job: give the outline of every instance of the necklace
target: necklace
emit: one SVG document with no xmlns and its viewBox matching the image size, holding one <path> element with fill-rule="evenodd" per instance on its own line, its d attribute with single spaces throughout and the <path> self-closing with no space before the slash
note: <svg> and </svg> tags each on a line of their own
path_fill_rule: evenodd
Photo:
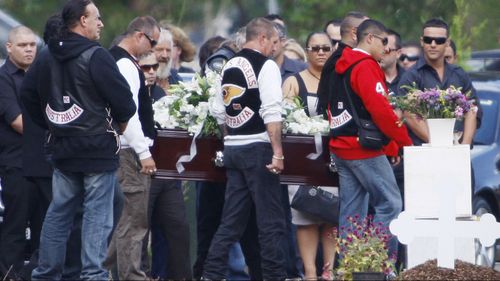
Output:
<svg viewBox="0 0 500 281">
<path fill-rule="evenodd" d="M 308 69 L 310 68 L 307 68 L 307 70 L 309 73 L 310 74 L 315 78 L 318 80 L 320 80 L 320 78 L 314 74 Z"/>
</svg>

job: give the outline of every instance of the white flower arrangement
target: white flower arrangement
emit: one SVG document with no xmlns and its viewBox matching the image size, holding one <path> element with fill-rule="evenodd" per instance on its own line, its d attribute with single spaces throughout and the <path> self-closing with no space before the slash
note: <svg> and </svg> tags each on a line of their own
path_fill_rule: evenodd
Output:
<svg viewBox="0 0 500 281">
<path fill-rule="evenodd" d="M 321 115 L 310 117 L 307 115 L 300 101 L 300 98 L 296 97 L 292 103 L 288 102 L 283 102 L 283 109 L 282 114 L 284 119 L 283 126 L 283 133 L 300 134 L 309 135 L 313 135 L 319 133 L 326 136 L 329 132 L 329 125 L 328 121 L 323 119 Z"/>
<path fill-rule="evenodd" d="M 183 129 L 192 134 L 196 134 L 201 129 L 204 136 L 220 136 L 219 129 L 212 112 L 216 94 L 221 91 L 220 76 L 213 72 L 208 72 L 206 78 L 196 74 L 190 82 L 181 82 L 177 85 L 172 85 L 169 91 L 169 95 L 162 98 L 153 104 L 154 116 L 155 121 L 164 129 Z M 291 103 L 283 102 L 283 133 L 311 135 L 319 133 L 326 135 L 329 131 L 329 126 L 328 121 L 324 120 L 322 116 L 308 117 L 298 97 Z"/>
<path fill-rule="evenodd" d="M 181 82 L 177 85 L 172 85 L 169 90 L 169 95 L 162 98 L 153 104 L 154 116 L 155 121 L 163 128 L 168 129 L 174 129 L 178 128 L 186 130 L 191 134 L 195 134 L 203 129 L 203 135 L 219 135 L 217 123 L 210 113 L 210 105 L 213 104 L 219 83 L 215 73 L 208 73 L 206 77 L 202 77 L 197 73 L 190 82 Z"/>
</svg>

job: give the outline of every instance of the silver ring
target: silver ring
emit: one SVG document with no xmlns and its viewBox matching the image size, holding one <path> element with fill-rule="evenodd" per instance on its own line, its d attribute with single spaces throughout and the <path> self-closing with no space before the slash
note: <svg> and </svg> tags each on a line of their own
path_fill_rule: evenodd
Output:
<svg viewBox="0 0 500 281">
<path fill-rule="evenodd" d="M 151 173 L 155 172 L 153 170 L 149 170 L 149 173 L 153 174 Z"/>
<path fill-rule="evenodd" d="M 272 170 L 273 173 L 278 174 L 278 170 L 274 168 Z"/>
</svg>

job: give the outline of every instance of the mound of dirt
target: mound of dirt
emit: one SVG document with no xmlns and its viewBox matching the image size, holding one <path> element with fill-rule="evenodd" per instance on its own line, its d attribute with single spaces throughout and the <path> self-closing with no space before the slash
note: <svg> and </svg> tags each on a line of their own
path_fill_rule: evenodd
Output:
<svg viewBox="0 0 500 281">
<path fill-rule="evenodd" d="M 437 262 L 435 259 L 426 262 L 411 269 L 404 271 L 400 276 L 400 280 L 500 280 L 500 273 L 490 268 L 475 265 L 465 262 L 459 260 L 455 260 L 455 268 L 454 270 L 437 267 Z"/>
</svg>

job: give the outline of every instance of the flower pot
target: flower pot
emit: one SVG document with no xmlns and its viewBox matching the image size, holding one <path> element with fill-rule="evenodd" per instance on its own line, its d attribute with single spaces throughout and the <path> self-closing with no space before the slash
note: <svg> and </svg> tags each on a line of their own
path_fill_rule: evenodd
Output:
<svg viewBox="0 0 500 281">
<path fill-rule="evenodd" d="M 353 281 L 376 280 L 377 281 L 381 281 L 385 280 L 385 274 L 382 272 L 354 272 L 352 273 Z"/>
<path fill-rule="evenodd" d="M 446 146 L 453 145 L 454 135 L 455 118 L 440 118 L 434 119 L 430 118 L 432 119 L 427 119 L 427 125 L 428 123 L 430 141 L 429 142 L 431 146 Z"/>
</svg>

